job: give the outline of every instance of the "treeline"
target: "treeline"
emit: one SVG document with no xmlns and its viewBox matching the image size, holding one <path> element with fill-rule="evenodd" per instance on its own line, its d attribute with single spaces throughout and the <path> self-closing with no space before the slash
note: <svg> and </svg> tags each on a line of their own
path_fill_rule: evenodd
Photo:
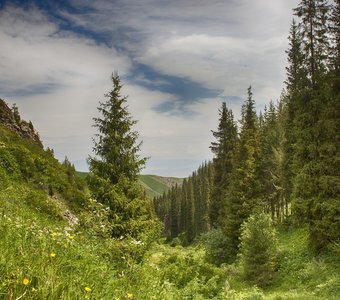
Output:
<svg viewBox="0 0 340 300">
<path fill-rule="evenodd" d="M 158 216 L 164 223 L 164 233 L 170 240 L 180 235 L 184 244 L 192 242 L 196 236 L 209 230 L 211 225 L 209 216 L 210 202 L 213 184 L 213 168 L 212 163 L 205 163 L 188 178 L 183 181 L 182 185 L 176 185 L 162 195 L 154 199 L 155 209 Z"/>
<path fill-rule="evenodd" d="M 203 232 L 215 227 L 221 229 L 228 242 L 229 257 L 235 257 L 238 250 L 241 226 L 253 213 L 264 212 L 269 213 L 274 222 L 281 223 L 288 219 L 296 225 L 308 224 L 310 243 L 317 251 L 340 239 L 340 216 L 339 143 L 340 84 L 340 1 L 336 0 L 330 5 L 324 0 L 302 0 L 294 12 L 297 20 L 293 19 L 289 35 L 288 61 L 286 87 L 277 103 L 270 102 L 263 112 L 257 115 L 251 87 L 248 88 L 247 98 L 243 105 L 239 125 L 234 119 L 232 112 L 224 102 L 219 112 L 219 124 L 217 130 L 212 132 L 215 140 L 210 147 L 214 155 L 213 162 L 203 166 L 180 187 L 175 187 L 167 194 L 154 200 L 157 214 L 165 223 L 165 233 L 170 238 L 185 236 L 189 242 Z"/>
</svg>

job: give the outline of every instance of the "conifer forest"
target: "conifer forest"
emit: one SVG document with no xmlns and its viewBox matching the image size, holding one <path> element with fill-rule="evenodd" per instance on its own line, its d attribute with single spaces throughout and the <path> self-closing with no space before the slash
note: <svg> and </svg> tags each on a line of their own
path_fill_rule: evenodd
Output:
<svg viewBox="0 0 340 300">
<path fill-rule="evenodd" d="M 249 299 L 340 299 L 340 137 L 340 0 L 301 0 L 293 11 L 288 40 L 285 88 L 278 92 L 278 100 L 270 100 L 262 111 L 256 110 L 256 95 L 251 84 L 244 87 L 244 101 L 240 112 L 233 112 L 226 100 L 218 108 L 218 127 L 211 129 L 210 150 L 214 158 L 204 162 L 187 178 L 170 178 L 140 174 L 149 160 L 140 154 L 142 143 L 134 126 L 137 122 L 129 111 L 128 98 L 123 92 L 123 80 L 115 71 L 111 76 L 111 88 L 98 104 L 97 115 L 93 119 L 93 151 L 87 158 L 89 172 L 79 172 L 66 156 L 62 163 L 55 158 L 53 149 L 45 148 L 33 123 L 23 120 L 16 105 L 9 107 L 5 99 L 0 99 L 0 300 L 31 299 L 161 299 L 193 299 Z"/>
</svg>

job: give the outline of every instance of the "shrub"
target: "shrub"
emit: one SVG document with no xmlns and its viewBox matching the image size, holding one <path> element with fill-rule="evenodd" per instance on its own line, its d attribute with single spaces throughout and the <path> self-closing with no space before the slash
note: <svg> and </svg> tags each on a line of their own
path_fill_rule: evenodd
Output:
<svg viewBox="0 0 340 300">
<path fill-rule="evenodd" d="M 18 175 L 19 166 L 15 158 L 10 152 L 10 151 L 5 148 L 0 148 L 0 168 L 4 169 L 8 175 L 14 176 Z"/>
<path fill-rule="evenodd" d="M 275 267 L 275 260 L 277 244 L 276 234 L 269 215 L 262 213 L 251 215 L 248 219 L 242 226 L 240 249 L 241 255 L 241 265 L 242 263 L 245 278 L 251 282 L 263 287 L 269 285 L 273 279 Z"/>
<path fill-rule="evenodd" d="M 213 229 L 206 233 L 201 235 L 200 240 L 203 244 L 206 250 L 206 259 L 210 262 L 219 265 L 228 261 L 229 260 L 228 241 L 226 237 L 220 228 L 215 228 L 217 229 Z"/>
<path fill-rule="evenodd" d="M 36 191 L 32 190 L 26 195 L 25 200 L 27 206 L 32 208 L 44 214 L 46 214 L 58 220 L 63 220 L 61 208 L 58 206 L 60 205 L 58 201 L 57 200 L 53 200 L 46 195 L 43 191 Z"/>
</svg>

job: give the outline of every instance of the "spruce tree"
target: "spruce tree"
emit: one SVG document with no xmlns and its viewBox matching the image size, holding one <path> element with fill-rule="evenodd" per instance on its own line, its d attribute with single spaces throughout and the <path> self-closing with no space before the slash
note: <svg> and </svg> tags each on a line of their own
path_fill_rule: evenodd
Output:
<svg viewBox="0 0 340 300">
<path fill-rule="evenodd" d="M 211 143 L 210 149 L 215 156 L 213 160 L 214 176 L 213 186 L 210 210 L 210 218 L 212 226 L 221 225 L 223 217 L 223 213 L 225 198 L 225 193 L 230 182 L 230 178 L 233 167 L 233 155 L 235 150 L 237 139 L 237 128 L 234 120 L 232 111 L 228 109 L 224 101 L 218 115 L 220 115 L 218 129 L 217 131 L 212 131 L 214 138 L 215 136 L 216 141 Z"/>
<path fill-rule="evenodd" d="M 289 49 L 286 51 L 287 55 L 288 65 L 286 69 L 287 78 L 285 82 L 286 84 L 288 94 L 292 96 L 304 89 L 307 84 L 306 75 L 307 77 L 307 71 L 304 64 L 304 54 L 302 50 L 302 35 L 298 25 L 293 18 L 288 38 L 289 42 Z"/>
<path fill-rule="evenodd" d="M 136 123 L 131 117 L 127 109 L 126 102 L 126 97 L 121 96 L 121 90 L 122 86 L 118 74 L 115 74 L 111 77 L 113 85 L 113 89 L 104 96 L 109 100 L 100 103 L 98 110 L 102 116 L 94 118 L 95 126 L 98 130 L 93 149 L 95 156 L 88 159 L 90 170 L 90 174 L 88 179 L 90 188 L 93 196 L 97 201 L 106 205 L 110 208 L 110 218 L 113 230 L 112 235 L 117 236 L 137 235 L 144 230 L 151 229 L 153 222 L 152 210 L 152 205 L 146 197 L 137 181 L 137 176 L 140 170 L 145 165 L 145 159 L 139 159 L 138 152 L 141 145 L 137 143 L 138 133 L 132 130 L 132 126 Z"/>
<path fill-rule="evenodd" d="M 330 68 L 335 74 L 338 78 L 340 75 L 340 0 L 334 0 L 334 1 L 331 12 L 330 21 L 331 44 L 330 57 Z"/>
<path fill-rule="evenodd" d="M 283 186 L 287 200 L 291 199 L 292 187 L 292 181 L 295 175 L 296 169 L 295 171 L 293 162 L 294 152 L 294 146 L 296 142 L 298 130 L 294 127 L 295 121 L 303 106 L 301 102 L 302 96 L 308 86 L 307 68 L 305 64 L 305 57 L 302 45 L 302 35 L 300 31 L 300 27 L 296 22 L 294 18 L 291 25 L 289 37 L 289 49 L 286 51 L 287 55 L 288 65 L 286 68 L 287 78 L 285 82 L 286 84 L 286 92 L 282 97 L 281 101 L 283 105 L 283 109 L 282 113 L 286 114 L 285 120 L 283 125 L 284 127 L 283 154 Z"/>
<path fill-rule="evenodd" d="M 261 176 L 262 192 L 265 202 L 266 211 L 271 213 L 272 219 L 278 222 L 281 222 L 287 214 L 286 206 L 287 202 L 285 190 L 285 185 L 283 168 L 284 156 L 284 143 L 285 139 L 284 128 L 284 123 L 286 118 L 286 114 L 284 104 L 281 99 L 277 107 L 271 100 L 268 110 L 266 108 L 261 124 L 260 122 L 261 143 L 260 172 Z"/>
<path fill-rule="evenodd" d="M 195 223 L 195 205 L 193 181 L 192 177 L 189 177 L 188 181 L 186 194 L 187 198 L 186 200 L 187 204 L 186 217 L 187 223 L 186 234 L 187 242 L 191 243 L 194 240 L 196 232 Z"/>
<path fill-rule="evenodd" d="M 122 177 L 135 182 L 138 174 L 145 164 L 146 160 L 145 158 L 140 159 L 138 154 L 141 144 L 137 142 L 138 138 L 138 133 L 132 130 L 132 126 L 136 124 L 136 121 L 132 119 L 127 109 L 127 97 L 121 96 L 121 91 L 122 85 L 118 74 L 112 74 L 113 89 L 104 96 L 109 99 L 104 102 L 100 102 L 98 109 L 102 117 L 94 118 L 95 126 L 99 132 L 95 135 L 93 151 L 95 156 L 88 159 L 91 172 L 96 175 L 109 180 L 111 184 L 117 184 Z"/>
<path fill-rule="evenodd" d="M 329 42 L 327 36 L 327 16 L 329 8 L 326 0 L 302 0 L 295 10 L 295 13 L 301 20 L 300 26 L 303 39 L 303 48 L 305 57 L 305 61 L 312 89 L 316 87 L 327 66 L 327 52 L 329 48 Z"/>
<path fill-rule="evenodd" d="M 233 170 L 225 204 L 225 218 L 222 225 L 224 231 L 229 241 L 229 250 L 231 259 L 235 257 L 238 249 L 241 224 L 245 221 L 256 207 L 263 205 L 263 201 L 261 193 L 260 166 L 260 141 L 258 123 L 258 119 L 255 110 L 255 103 L 252 97 L 251 86 L 248 89 L 248 98 L 242 108 L 242 114 L 240 138 L 236 150 L 235 165 Z"/>
<path fill-rule="evenodd" d="M 340 226 L 338 217 L 339 211 L 339 178 L 337 174 L 339 151 L 339 144 L 336 138 L 338 132 L 340 95 L 339 90 L 338 78 L 334 69 L 329 71 L 325 66 L 325 58 L 329 53 L 327 47 L 329 34 L 325 25 L 327 20 L 326 15 L 328 7 L 324 1 L 319 1 L 308 1 L 309 7 L 304 0 L 296 11 L 301 19 L 301 24 L 310 24 L 304 27 L 305 32 L 304 37 L 306 63 L 309 78 L 313 78 L 312 67 L 312 61 L 314 61 L 314 80 L 311 86 L 293 98 L 294 108 L 293 126 L 295 137 L 293 148 L 293 165 L 295 175 L 293 179 L 293 212 L 297 220 L 307 223 L 309 227 L 310 244 L 318 251 L 340 238 L 338 231 L 333 229 Z M 314 48 L 313 60 L 311 49 L 312 44 Z M 307 8 L 314 8 L 309 12 Z M 307 27 L 311 32 L 306 32 Z"/>
</svg>

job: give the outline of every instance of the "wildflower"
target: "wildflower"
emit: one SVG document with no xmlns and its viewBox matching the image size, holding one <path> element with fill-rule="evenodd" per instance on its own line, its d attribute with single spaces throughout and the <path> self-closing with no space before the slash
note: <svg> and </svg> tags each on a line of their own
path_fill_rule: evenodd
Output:
<svg viewBox="0 0 340 300">
<path fill-rule="evenodd" d="M 132 298 L 133 296 L 133 294 L 131 293 L 127 293 L 127 298 Z"/>
<path fill-rule="evenodd" d="M 115 297 L 115 300 L 120 300 L 120 298 L 119 297 Z"/>
<path fill-rule="evenodd" d="M 89 293 L 93 291 L 92 290 L 90 287 L 85 287 L 85 289 L 84 287 L 85 291 Z"/>
<path fill-rule="evenodd" d="M 23 280 L 23 283 L 26 287 L 28 285 L 30 281 L 29 280 L 26 276 Z"/>
<path fill-rule="evenodd" d="M 51 258 L 53 258 L 57 255 L 53 252 L 51 252 L 50 255 Z"/>
<path fill-rule="evenodd" d="M 139 240 L 133 240 L 132 239 L 131 244 L 138 245 L 143 245 L 143 242 Z"/>
<path fill-rule="evenodd" d="M 70 240 L 74 239 L 74 236 L 73 235 L 69 235 L 68 237 Z"/>
</svg>

